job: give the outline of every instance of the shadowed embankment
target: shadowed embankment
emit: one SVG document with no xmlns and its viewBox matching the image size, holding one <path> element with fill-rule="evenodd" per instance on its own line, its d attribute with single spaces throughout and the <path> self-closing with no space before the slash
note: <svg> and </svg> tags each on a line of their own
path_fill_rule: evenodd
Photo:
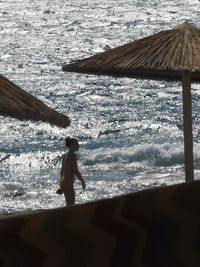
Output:
<svg viewBox="0 0 200 267">
<path fill-rule="evenodd" d="M 71 266 L 69 267 L 78 266 L 84 267 L 93 266 L 97 267 L 110 266 L 167 266 L 186 266 L 190 267 L 200 266 L 200 181 L 193 182 L 151 189 L 114 198 L 63 208 L 26 213 L 1 217 L 0 222 L 0 266 Z"/>
</svg>

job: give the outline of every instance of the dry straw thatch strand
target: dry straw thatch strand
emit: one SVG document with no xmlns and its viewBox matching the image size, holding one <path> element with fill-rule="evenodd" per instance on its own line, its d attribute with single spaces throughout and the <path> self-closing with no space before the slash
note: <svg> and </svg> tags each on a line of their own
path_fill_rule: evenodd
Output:
<svg viewBox="0 0 200 267">
<path fill-rule="evenodd" d="M 12 82 L 0 74 L 0 115 L 12 117 L 21 120 L 25 120 L 40 121 L 47 122 L 53 125 L 64 128 L 70 126 L 70 120 L 67 116 L 52 109 L 45 104 L 41 101 L 32 95 L 28 93 Z"/>
</svg>

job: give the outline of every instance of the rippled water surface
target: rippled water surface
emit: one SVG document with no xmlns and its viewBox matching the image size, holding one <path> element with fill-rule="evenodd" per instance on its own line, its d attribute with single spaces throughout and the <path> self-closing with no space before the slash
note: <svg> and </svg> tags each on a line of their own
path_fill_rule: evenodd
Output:
<svg viewBox="0 0 200 267">
<path fill-rule="evenodd" d="M 61 69 L 63 64 L 74 60 L 79 59 L 160 31 L 168 29 L 186 21 L 200 26 L 199 1 L 125 1 L 117 0 L 87 1 L 81 0 L 65 1 L 61 0 L 51 1 L 15 1 L 0 1 L 0 66 L 2 74 L 21 87 L 58 111 L 68 115 L 72 121 L 71 126 L 65 130 L 42 123 L 22 122 L 10 118 L 0 117 L 0 213 L 37 209 L 60 207 L 64 205 L 64 197 L 54 194 L 57 188 L 62 155 L 65 149 L 63 139 L 66 135 L 78 137 L 80 144 L 80 150 L 78 154 L 79 168 L 87 183 L 86 191 L 82 192 L 80 184 L 76 181 L 77 203 L 81 203 L 150 188 L 156 186 L 184 182 L 181 84 L 177 82 L 157 81 L 110 77 L 63 73 Z M 199 114 L 200 85 L 192 84 L 195 179 L 199 179 L 200 175 Z"/>
</svg>

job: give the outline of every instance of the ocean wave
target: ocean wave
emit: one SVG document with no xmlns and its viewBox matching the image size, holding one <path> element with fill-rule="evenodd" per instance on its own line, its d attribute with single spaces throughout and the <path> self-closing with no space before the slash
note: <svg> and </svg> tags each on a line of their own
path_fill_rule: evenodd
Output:
<svg viewBox="0 0 200 267">
<path fill-rule="evenodd" d="M 106 164 L 118 162 L 126 164 L 136 162 L 145 162 L 157 166 L 168 166 L 180 164 L 184 164 L 184 154 L 182 145 L 162 144 L 163 145 L 155 144 L 145 144 L 141 145 L 136 145 L 132 147 L 128 148 L 110 149 L 99 149 L 94 151 L 90 151 L 90 155 L 84 155 L 83 165 L 88 165 Z"/>
<path fill-rule="evenodd" d="M 109 148 L 101 147 L 103 148 L 94 149 L 91 147 L 88 149 L 81 149 L 79 153 L 77 153 L 78 161 L 83 168 L 92 167 L 95 169 L 97 165 L 106 165 L 108 169 L 112 165 L 117 163 L 120 168 L 126 165 L 127 166 L 133 163 L 140 163 L 140 166 L 145 165 L 143 166 L 167 167 L 177 165 L 184 165 L 184 157 L 183 144 L 139 144 L 141 145 L 136 145 L 126 148 Z M 15 154 L 15 153 L 7 155 L 5 153 L 1 155 L 1 165 L 2 169 L 9 169 L 9 171 L 22 171 L 24 172 L 30 170 L 35 171 L 40 170 L 55 169 L 60 168 L 62 159 L 63 151 L 39 151 L 33 152 L 29 151 L 31 152 L 19 153 Z M 195 167 L 200 167 L 200 157 L 199 148 L 200 144 L 195 144 L 194 151 L 194 161 Z"/>
</svg>

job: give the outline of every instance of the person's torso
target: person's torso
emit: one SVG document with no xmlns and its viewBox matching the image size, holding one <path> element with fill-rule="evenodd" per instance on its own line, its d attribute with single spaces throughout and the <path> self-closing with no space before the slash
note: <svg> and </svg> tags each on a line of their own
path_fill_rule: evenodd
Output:
<svg viewBox="0 0 200 267">
<path fill-rule="evenodd" d="M 74 181 L 75 177 L 75 176 L 73 168 L 73 157 L 74 155 L 67 153 L 69 154 L 65 154 L 63 158 L 62 167 L 62 178 L 63 178 L 69 181 Z"/>
</svg>

